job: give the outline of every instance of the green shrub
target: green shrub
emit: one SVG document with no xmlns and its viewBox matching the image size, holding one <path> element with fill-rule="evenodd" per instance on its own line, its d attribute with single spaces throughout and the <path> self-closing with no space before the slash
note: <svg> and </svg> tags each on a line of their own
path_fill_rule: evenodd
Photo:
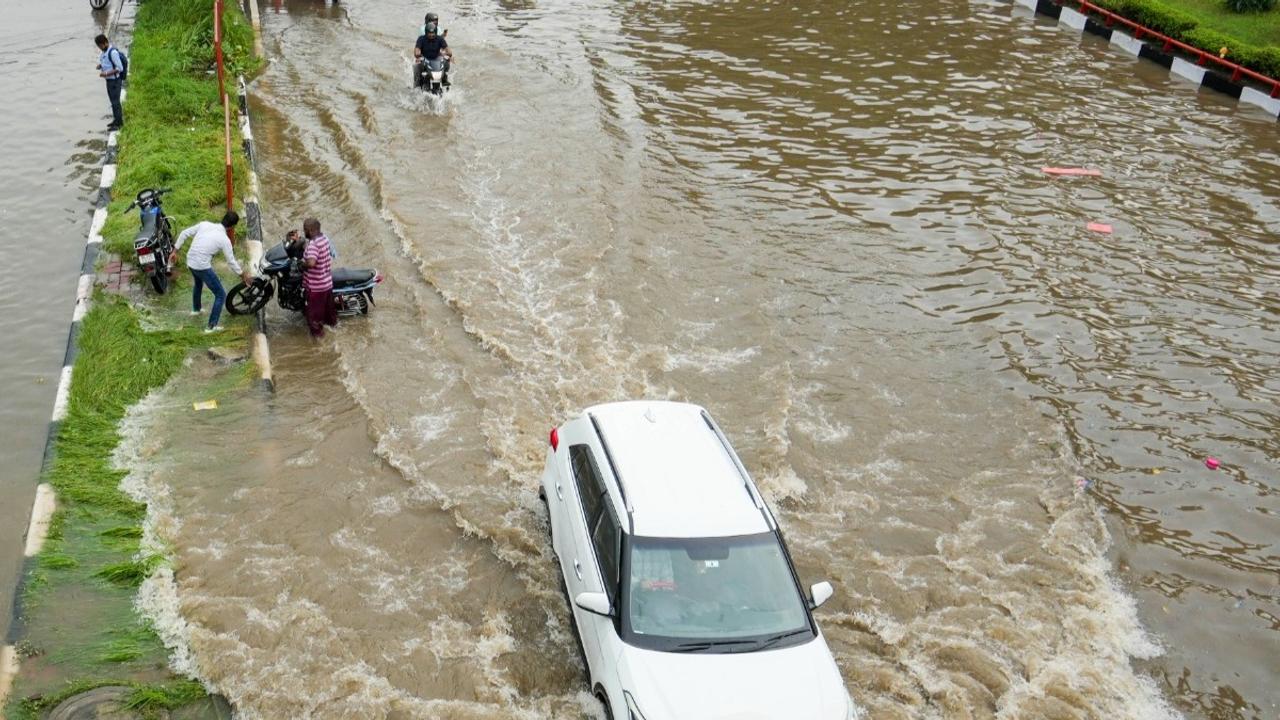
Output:
<svg viewBox="0 0 1280 720">
<path fill-rule="evenodd" d="M 1228 48 L 1226 59 L 1272 77 L 1280 77 L 1280 49 L 1272 47 L 1261 48 L 1241 43 L 1222 33 L 1208 28 L 1197 27 L 1185 35 L 1182 39 L 1189 44 L 1204 49 L 1211 54 L 1217 56 L 1221 48 Z"/>
<path fill-rule="evenodd" d="M 1149 28 L 1178 39 L 1198 25 L 1197 21 L 1192 17 L 1182 12 L 1169 8 L 1154 0 L 1098 0 L 1095 4 L 1101 6 Z"/>
<path fill-rule="evenodd" d="M 1225 0 L 1225 5 L 1229 10 L 1239 13 L 1252 13 L 1270 11 L 1276 6 L 1276 0 Z"/>
</svg>

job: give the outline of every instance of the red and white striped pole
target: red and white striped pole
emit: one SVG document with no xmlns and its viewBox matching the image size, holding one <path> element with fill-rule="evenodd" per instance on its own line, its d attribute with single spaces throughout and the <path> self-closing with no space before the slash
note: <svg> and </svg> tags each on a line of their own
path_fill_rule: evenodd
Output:
<svg viewBox="0 0 1280 720">
<path fill-rule="evenodd" d="M 231 149 L 230 114 L 229 99 L 225 89 L 225 75 L 224 58 L 222 46 L 222 26 L 223 0 L 214 0 L 214 47 L 220 97 L 224 110 L 224 158 L 226 193 L 226 209 L 231 212 L 234 208 L 234 191 Z M 234 242 L 234 228 L 228 228 L 228 237 Z"/>
</svg>

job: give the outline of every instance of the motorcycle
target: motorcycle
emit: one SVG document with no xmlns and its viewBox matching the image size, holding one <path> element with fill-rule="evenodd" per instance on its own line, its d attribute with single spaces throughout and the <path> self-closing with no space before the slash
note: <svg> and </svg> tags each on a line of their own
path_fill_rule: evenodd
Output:
<svg viewBox="0 0 1280 720">
<path fill-rule="evenodd" d="M 259 275 L 249 284 L 240 283 L 229 291 L 226 303 L 227 310 L 235 316 L 255 313 L 266 305 L 274 294 L 281 308 L 302 313 L 306 306 L 306 293 L 303 287 L 303 244 L 286 241 L 271 248 L 264 253 Z M 373 304 L 373 289 L 384 279 L 375 269 L 356 269 L 338 268 L 333 270 L 333 297 L 339 316 L 365 315 Z"/>
<path fill-rule="evenodd" d="M 451 86 L 448 78 L 449 64 L 446 58 L 442 56 L 432 59 L 420 59 L 415 62 L 415 87 L 421 88 L 438 97 L 443 95 Z"/>
<path fill-rule="evenodd" d="M 172 232 L 170 218 L 164 214 L 161 199 L 162 195 L 172 191 L 166 188 L 158 189 L 149 188 L 140 191 L 124 212 L 128 212 L 137 206 L 140 217 L 140 228 L 134 240 L 134 248 L 140 265 L 158 294 L 164 294 L 167 290 L 173 269 L 170 264 L 174 248 L 174 238 Z"/>
</svg>

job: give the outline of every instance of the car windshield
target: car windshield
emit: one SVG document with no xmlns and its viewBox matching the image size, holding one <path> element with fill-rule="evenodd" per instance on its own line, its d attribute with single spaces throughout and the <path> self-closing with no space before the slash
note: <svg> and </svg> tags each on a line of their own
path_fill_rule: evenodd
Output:
<svg viewBox="0 0 1280 720">
<path fill-rule="evenodd" d="M 698 651 L 719 648 L 729 651 L 748 651 L 775 646 L 785 638 L 788 644 L 812 638 L 805 601 L 799 592 L 778 537 L 768 532 L 757 535 L 718 538 L 682 539 L 634 537 L 629 544 L 629 557 L 623 628 L 627 640 L 633 644 L 657 649 Z"/>
</svg>

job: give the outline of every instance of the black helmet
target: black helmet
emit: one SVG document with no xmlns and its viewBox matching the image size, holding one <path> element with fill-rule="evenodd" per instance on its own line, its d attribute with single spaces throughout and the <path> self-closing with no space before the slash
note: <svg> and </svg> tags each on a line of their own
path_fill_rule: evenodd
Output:
<svg viewBox="0 0 1280 720">
<path fill-rule="evenodd" d="M 426 13 L 424 20 L 424 32 L 428 34 L 436 33 L 438 28 L 438 15 L 435 13 Z"/>
</svg>

